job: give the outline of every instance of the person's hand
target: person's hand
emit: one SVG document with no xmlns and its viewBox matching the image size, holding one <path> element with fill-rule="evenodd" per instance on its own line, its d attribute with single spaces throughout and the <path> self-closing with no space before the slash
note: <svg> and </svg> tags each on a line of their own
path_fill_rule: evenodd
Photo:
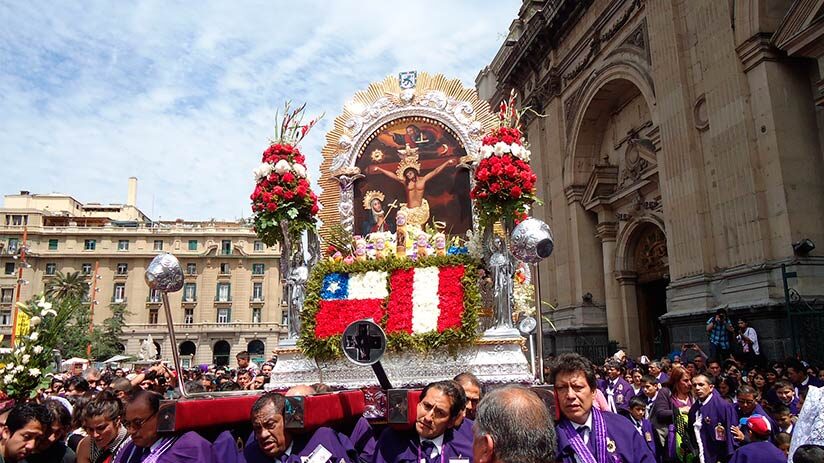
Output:
<svg viewBox="0 0 824 463">
<path fill-rule="evenodd" d="M 745 438 L 745 437 L 743 433 L 738 426 L 731 426 L 730 429 L 731 432 L 735 441 L 742 442 Z"/>
</svg>

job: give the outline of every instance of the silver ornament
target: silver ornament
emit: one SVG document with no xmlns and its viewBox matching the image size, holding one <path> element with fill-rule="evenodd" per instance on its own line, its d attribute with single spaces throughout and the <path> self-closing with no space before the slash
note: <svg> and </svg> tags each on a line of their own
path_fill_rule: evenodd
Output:
<svg viewBox="0 0 824 463">
<path fill-rule="evenodd" d="M 550 256 L 554 247 L 551 231 L 548 225 L 539 219 L 529 218 L 516 226 L 511 234 L 510 247 L 510 252 L 518 259 L 524 262 L 535 264 Z"/>
<path fill-rule="evenodd" d="M 153 259 L 147 268 L 145 275 L 145 280 L 150 288 L 163 292 L 175 292 L 179 290 L 183 287 L 184 280 L 182 268 L 177 258 L 173 255 L 169 253 L 161 253 Z"/>
</svg>

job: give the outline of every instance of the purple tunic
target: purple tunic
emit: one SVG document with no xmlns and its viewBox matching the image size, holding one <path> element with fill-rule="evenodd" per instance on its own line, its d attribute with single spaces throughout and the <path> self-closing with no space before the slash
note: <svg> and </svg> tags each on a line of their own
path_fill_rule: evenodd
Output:
<svg viewBox="0 0 824 463">
<path fill-rule="evenodd" d="M 609 380 L 602 382 L 602 392 L 609 402 L 609 391 L 612 390 L 615 410 L 609 410 L 617 413 L 621 411 L 621 410 L 628 411 L 629 406 L 629 402 L 635 394 L 630 384 L 623 378 L 619 376 L 615 381 L 612 389 L 610 386 L 611 382 Z"/>
<path fill-rule="evenodd" d="M 212 450 L 212 445 L 198 434 L 196 432 L 190 431 L 177 438 L 170 448 L 162 453 L 157 460 L 158 463 L 215 463 L 218 461 L 215 457 Z M 134 442 L 131 442 L 120 451 L 117 459 L 117 463 L 139 463 L 141 460 L 143 448 L 135 446 Z"/>
<path fill-rule="evenodd" d="M 638 426 L 638 422 L 631 418 L 630 417 L 630 422 L 632 423 L 636 430 L 645 442 L 649 450 L 657 457 L 658 453 L 656 446 L 655 439 L 655 433 L 652 426 L 651 422 L 647 419 L 643 419 L 640 423 L 640 427 Z"/>
<path fill-rule="evenodd" d="M 320 444 L 331 453 L 330 459 L 336 463 L 352 463 L 357 462 L 357 454 L 349 438 L 327 427 L 322 427 L 310 434 L 297 434 L 293 435 L 291 452 L 287 458 L 276 460 L 285 463 L 301 463 L 301 457 L 308 457 Z M 243 453 L 247 463 L 270 463 L 275 461 L 264 454 L 260 448 L 253 432 L 248 439 Z"/>
<path fill-rule="evenodd" d="M 218 436 L 212 444 L 213 452 L 217 461 L 221 463 L 246 463 L 245 459 L 242 452 L 238 447 L 237 439 L 233 436 L 231 432 L 227 430 L 218 435 Z"/>
<path fill-rule="evenodd" d="M 655 459 L 646 442 L 634 427 L 632 423 L 622 416 L 608 412 L 602 412 L 605 424 L 608 439 L 615 443 L 615 450 L 609 453 L 611 459 L 609 463 L 615 462 L 632 463 L 654 463 Z M 564 463 L 577 463 L 574 451 L 565 433 L 559 425 L 567 419 L 562 417 L 556 428 L 558 443 L 558 452 L 557 461 Z M 595 456 L 594 435 L 591 431 L 588 445 L 590 450 Z M 611 447 L 607 445 L 608 451 Z"/>
<path fill-rule="evenodd" d="M 419 463 L 420 438 L 414 429 L 407 431 L 399 431 L 389 428 L 382 433 L 377 443 L 374 463 Z M 459 426 L 457 430 L 449 429 L 445 432 L 441 454 L 441 461 L 447 462 L 451 459 L 468 459 L 471 463 L 473 459 L 472 440 L 471 435 L 467 436 L 465 431 L 461 431 Z"/>
<path fill-rule="evenodd" d="M 374 457 L 376 442 L 375 434 L 373 428 L 367 419 L 361 416 L 357 422 L 349 437 L 358 455 L 360 461 L 366 463 L 371 463 Z"/>
<path fill-rule="evenodd" d="M 725 401 L 717 391 L 713 390 L 711 400 L 705 405 L 696 400 L 689 412 L 688 430 L 691 440 L 695 441 L 695 449 L 699 449 L 694 426 L 696 417 L 700 411 L 701 424 L 700 437 L 701 441 L 700 445 L 704 453 L 704 461 L 708 463 L 727 460 L 733 453 L 735 449 L 733 434 L 729 430 L 730 426 L 738 426 L 734 406 Z M 716 428 L 720 424 L 724 430 L 717 434 Z"/>
<path fill-rule="evenodd" d="M 753 442 L 743 446 L 734 453 L 729 463 L 783 463 L 787 461 L 787 457 L 783 452 L 770 442 L 762 441 L 758 442 Z"/>
</svg>

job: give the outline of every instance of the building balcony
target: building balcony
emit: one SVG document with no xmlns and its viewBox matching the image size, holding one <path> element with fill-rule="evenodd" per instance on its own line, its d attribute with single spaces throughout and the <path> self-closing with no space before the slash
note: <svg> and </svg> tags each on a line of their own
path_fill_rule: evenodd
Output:
<svg viewBox="0 0 824 463">
<path fill-rule="evenodd" d="M 254 306 L 262 306 L 264 303 L 264 297 L 262 296 L 254 296 L 250 297 L 250 304 Z"/>
<path fill-rule="evenodd" d="M 126 280 L 128 276 L 128 273 L 115 273 L 113 278 L 116 280 Z"/>
<path fill-rule="evenodd" d="M 232 297 L 230 296 L 227 297 L 215 296 L 214 301 L 217 304 L 231 304 L 232 300 Z"/>
<path fill-rule="evenodd" d="M 194 297 L 184 297 L 181 301 L 181 303 L 185 306 L 187 306 L 196 305 L 197 301 L 197 296 L 192 296 Z"/>
<path fill-rule="evenodd" d="M 267 323 L 237 322 L 222 323 L 210 322 L 193 323 L 189 324 L 180 322 L 176 322 L 174 325 L 176 335 L 184 334 L 233 334 L 255 332 L 259 333 L 266 332 L 286 332 L 286 326 L 281 324 L 268 322 Z M 135 334 L 165 332 L 167 331 L 165 324 L 154 324 L 144 323 L 142 324 L 129 324 L 124 327 L 124 336 L 128 336 L 131 332 Z M 179 337 L 178 342 L 183 342 Z"/>
<path fill-rule="evenodd" d="M 116 297 L 112 297 L 111 299 L 111 303 L 122 304 L 126 304 L 127 302 L 127 297 L 119 297 L 121 298 Z"/>
<path fill-rule="evenodd" d="M 147 296 L 146 301 L 147 305 L 157 305 L 162 303 L 162 298 L 160 297 L 155 297 Z"/>
</svg>

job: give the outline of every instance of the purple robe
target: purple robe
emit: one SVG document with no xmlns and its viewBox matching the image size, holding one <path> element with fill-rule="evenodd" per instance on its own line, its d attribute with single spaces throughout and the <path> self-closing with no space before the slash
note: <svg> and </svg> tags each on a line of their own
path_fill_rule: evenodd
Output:
<svg viewBox="0 0 824 463">
<path fill-rule="evenodd" d="M 285 460 L 277 459 L 283 463 L 301 463 L 301 457 L 308 457 L 320 444 L 333 455 L 329 458 L 336 463 L 353 463 L 357 462 L 357 453 L 348 437 L 339 433 L 328 427 L 322 427 L 309 434 L 294 434 L 292 440 L 292 447 L 289 455 Z M 269 463 L 276 461 L 264 454 L 260 448 L 253 431 L 247 441 L 243 454 L 247 463 Z"/>
<path fill-rule="evenodd" d="M 662 371 L 663 372 L 660 372 L 657 378 L 659 383 L 659 384 L 663 385 L 665 383 L 669 380 L 669 378 L 668 374 Z"/>
<path fill-rule="evenodd" d="M 374 463 L 419 463 L 420 438 L 414 429 L 406 431 L 398 431 L 387 427 L 377 442 Z M 457 430 L 449 429 L 445 432 L 441 453 L 442 461 L 447 462 L 451 459 L 468 459 L 471 463 L 473 459 L 472 440 L 471 435 L 467 436 L 465 431 L 460 431 L 460 426 Z"/>
<path fill-rule="evenodd" d="M 213 452 L 217 461 L 221 463 L 247 463 L 242 452 L 238 447 L 237 439 L 235 437 L 231 432 L 227 430 L 218 435 L 218 436 L 212 444 Z"/>
<path fill-rule="evenodd" d="M 632 463 L 655 463 L 655 458 L 644 440 L 631 423 L 625 417 L 608 412 L 601 412 L 605 423 L 608 438 L 615 443 L 615 451 L 608 454 L 613 458 L 609 463 L 615 462 Z M 577 463 L 574 451 L 564 431 L 559 425 L 568 419 L 562 417 L 556 428 L 558 443 L 557 463 Z M 594 442 L 595 438 L 594 433 L 590 432 L 588 446 L 591 452 L 596 453 Z"/>
<path fill-rule="evenodd" d="M 770 442 L 764 441 L 750 443 L 739 448 L 733 455 L 729 463 L 786 463 L 787 457 L 783 452 Z"/>
<path fill-rule="evenodd" d="M 702 424 L 700 432 L 700 448 L 703 448 L 705 462 L 714 463 L 720 460 L 726 462 L 736 449 L 733 436 L 729 430 L 731 426 L 739 426 L 733 405 L 725 401 L 717 391 L 713 390 L 711 399 L 705 406 L 697 399 L 689 411 L 688 432 L 696 450 L 699 449 L 694 424 L 699 411 Z M 724 428 L 723 435 L 716 436 L 716 427 L 719 423 Z"/>
<path fill-rule="evenodd" d="M 159 463 L 214 463 L 218 462 L 213 453 L 211 444 L 194 431 L 190 431 L 178 437 L 171 447 L 160 455 L 157 461 Z M 118 453 L 117 463 L 139 463 L 141 460 L 143 448 L 135 446 L 134 442 L 130 442 Z"/>
<path fill-rule="evenodd" d="M 367 419 L 361 416 L 357 422 L 349 437 L 358 455 L 360 461 L 364 463 L 371 463 L 374 457 L 376 442 L 375 434 L 373 428 Z"/>
<path fill-rule="evenodd" d="M 650 451 L 655 455 L 657 460 L 658 451 L 656 447 L 655 438 L 655 434 L 651 423 L 648 419 L 644 419 L 639 423 L 634 419 L 630 417 L 630 421 L 633 425 L 635 429 L 641 436 Z"/>
<path fill-rule="evenodd" d="M 615 408 L 614 412 L 619 413 L 623 410 L 624 412 L 628 412 L 629 402 L 635 394 L 630 384 L 623 378 L 619 376 L 615 381 L 615 385 L 612 389 Z M 601 390 L 605 397 L 609 401 L 610 380 L 607 380 L 600 384 L 602 386 Z"/>
</svg>

